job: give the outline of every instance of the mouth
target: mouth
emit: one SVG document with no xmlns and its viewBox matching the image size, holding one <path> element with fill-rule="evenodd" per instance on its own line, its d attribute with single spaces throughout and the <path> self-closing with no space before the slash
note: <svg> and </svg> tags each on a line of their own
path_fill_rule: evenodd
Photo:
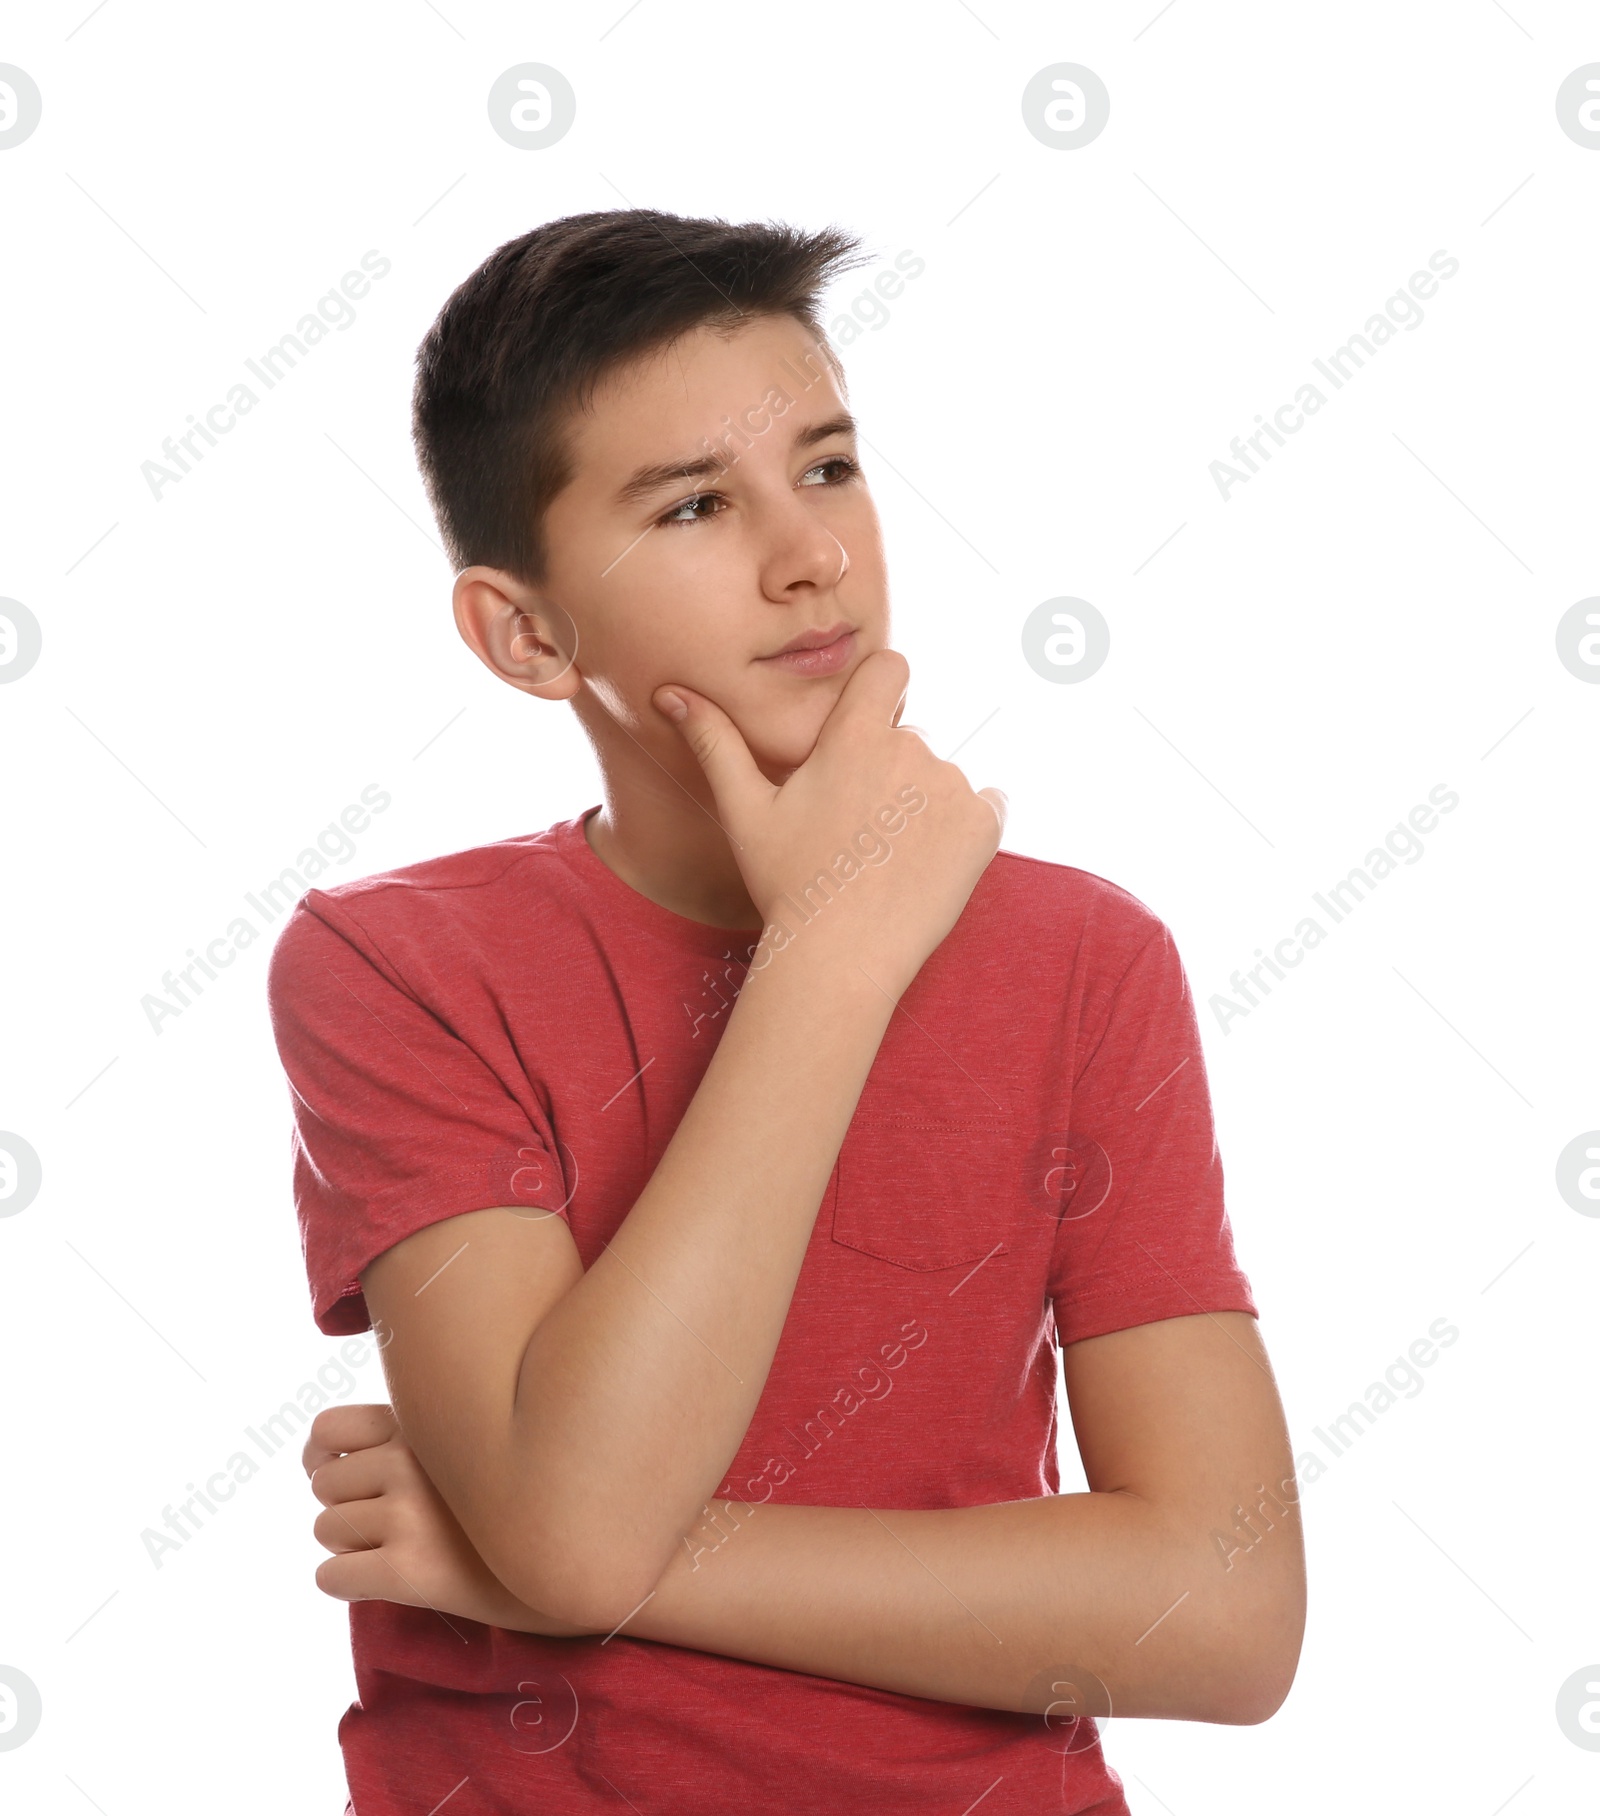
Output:
<svg viewBox="0 0 1600 1816">
<path fill-rule="evenodd" d="M 820 676 L 835 673 L 847 663 L 854 652 L 856 641 L 854 628 L 842 622 L 824 630 L 807 632 L 794 639 L 783 650 L 756 660 L 805 676 Z"/>
</svg>

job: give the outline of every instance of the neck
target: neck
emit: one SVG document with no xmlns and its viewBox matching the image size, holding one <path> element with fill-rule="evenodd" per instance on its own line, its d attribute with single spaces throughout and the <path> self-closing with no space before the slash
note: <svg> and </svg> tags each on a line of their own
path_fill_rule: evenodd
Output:
<svg viewBox="0 0 1600 1816">
<path fill-rule="evenodd" d="M 760 931 L 761 916 L 746 890 L 729 835 L 720 824 L 713 795 L 695 757 L 669 727 L 671 743 L 661 750 L 649 749 L 602 710 L 579 713 L 598 757 L 603 779 L 604 803 L 583 828 L 591 849 L 624 883 L 661 907 L 709 926 L 749 932 Z"/>
</svg>

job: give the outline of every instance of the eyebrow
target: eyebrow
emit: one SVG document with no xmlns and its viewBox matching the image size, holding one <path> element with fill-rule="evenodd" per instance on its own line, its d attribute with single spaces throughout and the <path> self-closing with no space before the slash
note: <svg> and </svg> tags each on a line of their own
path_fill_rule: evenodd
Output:
<svg viewBox="0 0 1600 1816">
<path fill-rule="evenodd" d="M 620 505 L 633 505 L 668 485 L 714 476 L 726 471 L 733 461 L 721 461 L 707 453 L 684 461 L 655 463 L 637 469 L 615 493 L 615 502 Z M 847 412 L 840 412 L 823 421 L 802 428 L 796 432 L 791 444 L 794 450 L 805 449 L 838 435 L 854 435 L 857 431 L 856 420 Z"/>
</svg>

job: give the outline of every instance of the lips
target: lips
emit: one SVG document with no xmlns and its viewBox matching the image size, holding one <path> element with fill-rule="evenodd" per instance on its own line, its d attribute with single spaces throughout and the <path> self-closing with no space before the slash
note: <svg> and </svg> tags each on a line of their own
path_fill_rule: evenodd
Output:
<svg viewBox="0 0 1600 1816">
<path fill-rule="evenodd" d="M 763 659 L 768 660 L 781 656 L 823 648 L 849 633 L 853 627 L 843 620 L 829 628 L 805 632 L 793 639 L 778 651 Z"/>
<path fill-rule="evenodd" d="M 806 633 L 792 641 L 787 648 L 769 656 L 756 659 L 767 665 L 783 669 L 796 676 L 819 677 L 837 673 L 849 664 L 857 650 L 857 639 L 853 627 L 841 625 L 824 630 Z"/>
</svg>

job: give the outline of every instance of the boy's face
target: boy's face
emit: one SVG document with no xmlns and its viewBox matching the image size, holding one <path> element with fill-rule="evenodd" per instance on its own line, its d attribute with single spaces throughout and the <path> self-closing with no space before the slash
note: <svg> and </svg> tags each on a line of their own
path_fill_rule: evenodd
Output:
<svg viewBox="0 0 1600 1816">
<path fill-rule="evenodd" d="M 763 771 L 777 780 L 804 761 L 855 665 L 889 639 L 889 608 L 881 532 L 872 499 L 856 466 L 856 440 L 831 367 L 798 320 L 762 315 L 728 335 L 698 328 L 670 348 L 610 373 L 570 429 L 575 475 L 546 514 L 547 577 L 538 599 L 565 612 L 577 630 L 575 707 L 604 752 L 619 725 L 678 770 L 686 747 L 650 699 L 660 685 L 678 680 L 714 701 L 734 721 Z M 815 672 L 768 659 L 805 633 L 826 633 L 841 625 L 848 633 Z"/>
</svg>

